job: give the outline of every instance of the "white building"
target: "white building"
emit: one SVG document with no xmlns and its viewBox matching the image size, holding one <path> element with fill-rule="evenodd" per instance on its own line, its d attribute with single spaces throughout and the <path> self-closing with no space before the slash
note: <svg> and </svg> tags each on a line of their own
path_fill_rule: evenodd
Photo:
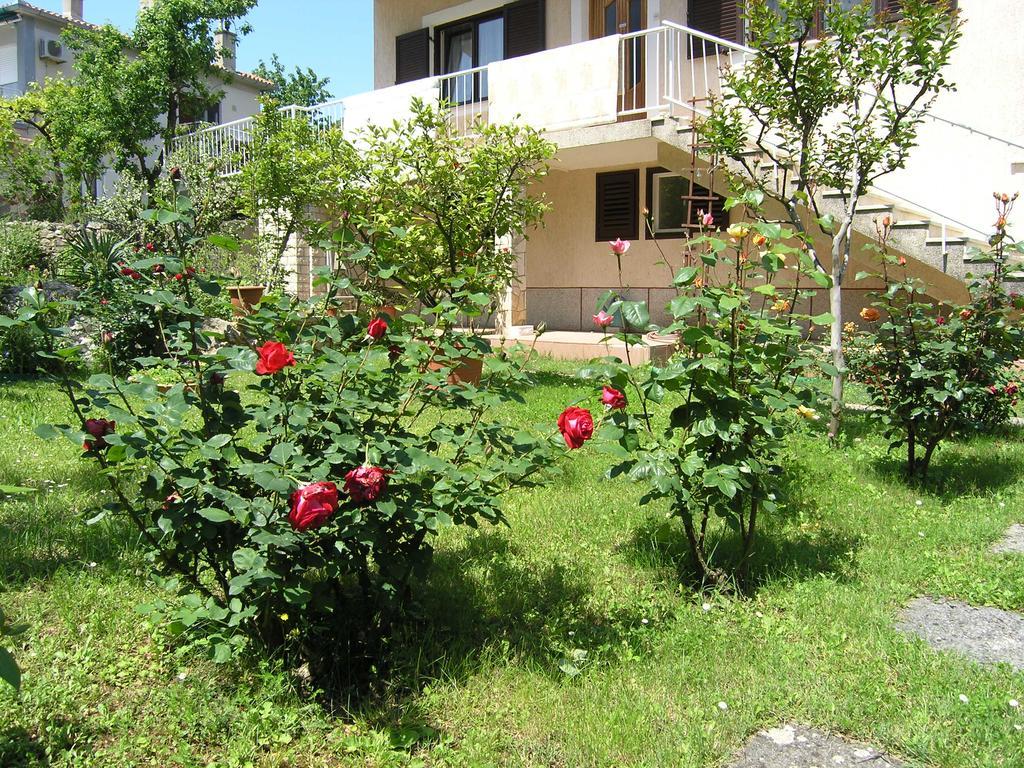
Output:
<svg viewBox="0 0 1024 768">
<path fill-rule="evenodd" d="M 678 225 L 687 214 L 679 198 L 688 193 L 714 207 L 725 186 L 692 159 L 692 120 L 704 97 L 718 89 L 720 67 L 739 64 L 756 53 L 746 45 L 739 0 L 375 0 L 375 90 L 330 105 L 343 119 L 346 132 L 404 115 L 412 95 L 435 99 L 456 96 L 455 120 L 466 120 L 478 114 L 493 122 L 520 120 L 542 130 L 559 147 L 552 171 L 540 187 L 553 206 L 544 226 L 519 247 L 521 280 L 504 310 L 507 324 L 547 324 L 548 328 L 569 331 L 590 330 L 596 297 L 618 284 L 605 240 L 621 237 L 634 241 L 624 266 L 624 281 L 635 298 L 648 300 L 654 320 L 665 321 L 664 305 L 673 294 L 659 248 L 677 253 L 691 229 Z M 963 40 L 948 73 L 959 88 L 939 98 L 923 126 L 919 146 L 905 170 L 886 178 L 864 203 L 857 218 L 852 273 L 872 266 L 858 251 L 875 234 L 872 219 L 888 213 L 898 222 L 897 247 L 940 300 L 963 300 L 966 245 L 983 245 L 995 220 L 992 191 L 1014 192 L 1024 185 L 1024 106 L 1013 80 L 1024 67 L 1024 50 L 1018 35 L 1024 27 L 1024 6 L 1017 0 L 960 0 L 958 9 L 965 21 Z M 854 317 L 876 285 L 865 280 L 848 285 L 845 317 Z M 308 262 L 317 255 L 296 252 L 297 292 L 308 292 Z M 642 221 L 643 209 L 653 212 L 657 237 L 648 236 Z M 814 313 L 828 310 L 823 291 L 812 301 Z M 893 11 L 900 0 L 867 0 Z"/>
</svg>

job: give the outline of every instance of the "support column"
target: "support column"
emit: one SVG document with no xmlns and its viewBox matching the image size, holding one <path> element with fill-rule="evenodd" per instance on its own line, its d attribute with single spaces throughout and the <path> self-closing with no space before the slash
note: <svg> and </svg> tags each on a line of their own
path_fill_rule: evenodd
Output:
<svg viewBox="0 0 1024 768">
<path fill-rule="evenodd" d="M 498 238 L 498 247 L 510 249 L 516 255 L 516 277 L 505 290 L 500 307 L 495 318 L 496 330 L 502 335 L 510 338 L 531 333 L 533 329 L 526 324 L 526 258 L 527 242 L 524 237 L 513 238 L 509 236 Z"/>
</svg>

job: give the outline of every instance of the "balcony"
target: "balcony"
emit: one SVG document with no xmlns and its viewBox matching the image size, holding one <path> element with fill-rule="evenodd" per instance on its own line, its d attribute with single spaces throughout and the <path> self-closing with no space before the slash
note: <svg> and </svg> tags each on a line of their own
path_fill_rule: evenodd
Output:
<svg viewBox="0 0 1024 768">
<path fill-rule="evenodd" d="M 307 108 L 293 106 L 282 108 L 294 117 L 308 117 L 319 130 L 340 129 L 350 135 L 371 124 L 384 125 L 407 116 L 412 98 L 446 104 L 458 132 L 469 134 L 486 123 L 507 123 L 515 120 L 547 132 L 604 125 L 641 117 L 684 116 L 701 113 L 708 97 L 720 92 L 722 69 L 741 66 L 755 53 L 752 49 L 666 21 L 661 27 L 623 35 L 614 35 L 490 64 L 486 66 L 411 82 Z M 176 139 L 174 151 L 190 148 L 224 160 L 226 174 L 239 173 L 247 160 L 253 117 L 230 123 L 206 127 Z"/>
</svg>

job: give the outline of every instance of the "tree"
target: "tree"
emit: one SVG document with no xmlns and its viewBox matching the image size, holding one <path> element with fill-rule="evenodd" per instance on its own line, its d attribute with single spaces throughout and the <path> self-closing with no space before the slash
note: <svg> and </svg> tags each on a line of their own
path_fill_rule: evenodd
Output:
<svg viewBox="0 0 1024 768">
<path fill-rule="evenodd" d="M 89 108 L 90 96 L 86 90 L 73 82 L 59 78 L 50 78 L 43 86 L 15 99 L 0 101 L 0 156 L 7 171 L 0 181 L 0 196 L 26 207 L 33 218 L 63 219 L 67 202 L 76 207 L 88 197 L 92 182 L 100 175 L 107 146 L 106 130 Z M 18 124 L 29 127 L 29 132 L 16 129 Z"/>
<path fill-rule="evenodd" d="M 771 8 L 766 0 L 752 0 L 748 7 L 748 29 L 759 50 L 750 63 L 724 72 L 723 98 L 714 104 L 702 130 L 712 153 L 729 157 L 741 169 L 734 179 L 782 205 L 789 223 L 804 241 L 820 272 L 829 276 L 831 322 L 832 400 L 829 434 L 834 440 L 840 427 L 845 369 L 842 341 L 842 288 L 851 253 L 853 219 L 861 198 L 877 179 L 902 167 L 915 144 L 921 122 L 937 95 L 954 87 L 943 74 L 961 35 L 961 21 L 945 4 L 921 0 L 904 0 L 898 17 L 874 15 L 872 2 L 864 2 L 847 11 L 837 3 L 828 3 L 824 13 L 826 37 L 813 40 L 822 0 L 778 0 Z M 824 216 L 817 193 L 830 187 L 842 192 L 843 211 L 840 217 Z M 819 231 L 831 239 L 830 267 L 819 258 L 805 215 L 808 207 Z M 742 153 L 752 144 L 781 172 L 766 177 L 751 158 Z"/>
<path fill-rule="evenodd" d="M 298 66 L 289 75 L 277 54 L 273 54 L 269 65 L 262 60 L 253 72 L 257 75 L 274 83 L 276 88 L 267 96 L 277 104 L 285 106 L 289 105 L 312 106 L 329 101 L 333 97 L 328 88 L 329 78 L 320 78 L 312 68 L 302 69 Z"/>
<path fill-rule="evenodd" d="M 176 134 L 184 114 L 195 114 L 215 104 L 221 96 L 210 81 L 227 82 L 231 75 L 214 64 L 218 51 L 212 34 L 217 27 L 230 25 L 256 6 L 257 0 L 161 0 L 140 11 L 134 31 L 128 36 L 110 25 L 95 29 L 68 28 L 64 34 L 70 48 L 76 52 L 77 83 L 89 97 L 88 114 L 107 128 L 107 138 L 116 171 L 135 174 L 153 188 L 162 170 L 168 144 Z M 130 49 L 134 55 L 124 55 Z"/>
</svg>

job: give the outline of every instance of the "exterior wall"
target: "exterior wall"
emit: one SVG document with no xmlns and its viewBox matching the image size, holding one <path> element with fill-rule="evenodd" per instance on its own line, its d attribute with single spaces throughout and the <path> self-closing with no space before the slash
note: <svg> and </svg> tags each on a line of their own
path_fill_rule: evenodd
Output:
<svg viewBox="0 0 1024 768">
<path fill-rule="evenodd" d="M 1014 78 L 1024 69 L 1024 48 L 1021 44 L 1019 32 L 1024 26 L 1024 5 L 1014 0 L 959 0 L 958 6 L 965 21 L 963 38 L 946 75 L 958 88 L 938 98 L 931 110 L 933 114 L 1024 145 L 1024 104 Z M 959 128 L 926 119 L 922 126 L 919 143 L 905 169 L 879 181 L 879 188 L 902 196 L 987 234 L 995 219 L 991 196 L 993 191 L 1005 192 L 1024 191 L 1024 175 L 1012 175 L 1011 164 L 1024 162 L 1024 149 L 1016 149 Z"/>
</svg>

